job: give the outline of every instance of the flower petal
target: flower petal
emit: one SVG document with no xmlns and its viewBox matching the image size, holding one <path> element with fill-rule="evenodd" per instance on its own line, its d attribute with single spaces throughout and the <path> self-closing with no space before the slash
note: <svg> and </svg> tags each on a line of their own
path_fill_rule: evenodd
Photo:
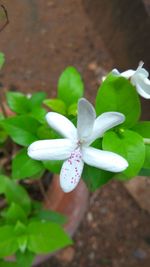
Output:
<svg viewBox="0 0 150 267">
<path fill-rule="evenodd" d="M 120 75 L 120 72 L 115 68 L 111 71 L 113 75 Z"/>
<path fill-rule="evenodd" d="M 123 72 L 122 73 L 117 70 L 118 69 L 113 69 L 112 72 L 112 74 L 116 75 L 117 77 L 117 75 L 120 76 L 121 76 L 127 79 L 134 75 L 134 74 L 137 72 L 131 69 L 128 70 Z"/>
<path fill-rule="evenodd" d="M 100 137 L 102 137 L 105 132 L 110 129 L 124 122 L 125 118 L 125 117 L 122 113 L 116 112 L 106 112 L 97 117 L 94 124 L 93 131 L 91 135 L 88 139 L 87 144 L 90 144 L 95 140 Z"/>
<path fill-rule="evenodd" d="M 45 140 L 37 141 L 31 144 L 28 149 L 28 154 L 32 159 L 39 160 L 63 160 L 68 158 L 73 150 L 75 149 L 75 144 L 68 139 L 55 139 L 51 140 Z"/>
<path fill-rule="evenodd" d="M 52 128 L 64 137 L 67 138 L 73 139 L 77 139 L 77 130 L 73 123 L 64 116 L 60 114 L 54 112 L 50 112 L 46 114 L 46 119 L 50 127 Z"/>
<path fill-rule="evenodd" d="M 140 95 L 144 98 L 146 99 L 150 99 L 150 85 L 148 85 L 145 83 L 141 81 L 140 84 L 138 83 L 135 84 L 137 91 L 139 94 Z"/>
<path fill-rule="evenodd" d="M 143 97 L 147 99 L 150 99 L 150 80 L 143 75 L 141 74 L 138 74 L 134 75 L 131 79 L 131 83 L 136 86 L 137 90 L 138 93 Z"/>
<path fill-rule="evenodd" d="M 143 69 L 144 62 L 141 61 L 139 64 L 139 65 L 135 73 L 135 75 L 141 75 L 145 77 L 143 78 L 147 78 L 149 75 L 148 71 L 144 68 Z"/>
<path fill-rule="evenodd" d="M 86 147 L 82 148 L 82 157 L 85 163 L 94 167 L 109 171 L 116 172 L 120 172 L 124 170 L 128 167 L 128 163 L 124 158 L 117 154 L 112 152 L 100 150 L 90 147 Z"/>
<path fill-rule="evenodd" d="M 129 78 L 134 75 L 136 71 L 135 71 L 131 69 L 130 69 L 126 71 L 125 71 L 120 74 L 121 76 L 128 79 Z"/>
<path fill-rule="evenodd" d="M 79 140 L 85 140 L 92 132 L 94 123 L 96 116 L 96 114 L 94 108 L 90 102 L 83 98 L 81 98 L 78 103 L 78 117 L 77 126 L 78 136 Z"/>
<path fill-rule="evenodd" d="M 60 173 L 60 185 L 63 191 L 67 193 L 68 192 L 70 192 L 75 189 L 75 188 L 79 182 L 83 169 L 84 164 L 82 159 L 80 150 L 78 149 L 73 152 L 72 153 L 69 159 L 64 162 Z"/>
</svg>

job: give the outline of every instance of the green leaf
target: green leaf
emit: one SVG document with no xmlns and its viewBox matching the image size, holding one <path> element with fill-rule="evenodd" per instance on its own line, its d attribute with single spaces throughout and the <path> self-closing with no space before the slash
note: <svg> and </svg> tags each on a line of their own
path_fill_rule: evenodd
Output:
<svg viewBox="0 0 150 267">
<path fill-rule="evenodd" d="M 55 138 L 54 131 L 46 124 L 47 125 L 43 125 L 39 127 L 37 131 L 37 135 L 39 139 L 51 139 Z"/>
<path fill-rule="evenodd" d="M 84 90 L 84 86 L 80 73 L 73 67 L 67 67 L 61 75 L 58 82 L 58 98 L 59 98 L 66 103 L 67 106 L 69 106 L 72 104 L 77 102 L 79 98 L 80 98 L 83 96 Z"/>
<path fill-rule="evenodd" d="M 44 123 L 46 122 L 45 117 L 46 113 L 47 113 L 45 109 L 41 107 L 35 106 L 37 107 L 34 107 L 30 113 L 31 117 L 32 117 L 38 121 L 43 124 Z"/>
<path fill-rule="evenodd" d="M 1 262 L 0 260 L 0 267 L 21 267 L 19 266 L 18 265 L 16 262 L 9 262 L 5 261 Z"/>
<path fill-rule="evenodd" d="M 148 145 L 145 145 L 145 159 L 144 163 L 143 168 L 148 169 L 150 169 L 150 144 L 146 144 Z"/>
<path fill-rule="evenodd" d="M 29 114 L 37 120 L 43 123 L 44 119 L 45 121 L 45 116 L 46 112 L 44 108 L 41 107 L 42 103 L 46 96 L 47 95 L 43 92 L 34 93 L 30 98 L 22 93 L 18 92 L 7 92 L 6 95 L 7 101 L 9 106 L 11 110 L 19 114 Z"/>
<path fill-rule="evenodd" d="M 52 160 L 50 161 L 43 161 L 43 164 L 46 169 L 54 173 L 59 174 L 63 163 L 65 161 L 59 160 Z"/>
<path fill-rule="evenodd" d="M 0 194 L 2 194 L 6 192 L 7 180 L 10 179 L 5 176 L 6 175 L 1 174 L 0 177 Z"/>
<path fill-rule="evenodd" d="M 150 122 L 148 121 L 144 121 L 137 123 L 133 128 L 133 130 L 140 134 L 145 139 L 144 141 L 149 143 L 145 144 L 145 161 L 143 167 L 145 169 L 150 169 Z"/>
<path fill-rule="evenodd" d="M 6 131 L 4 129 L 1 123 L 4 119 L 4 116 L 1 112 L 0 115 L 0 145 L 4 143 L 6 140 L 8 136 Z"/>
<path fill-rule="evenodd" d="M 6 95 L 6 97 L 8 105 L 12 111 L 17 113 L 20 114 L 25 114 L 29 112 L 30 110 L 30 103 L 28 98 L 23 93 L 17 92 L 7 92 Z"/>
<path fill-rule="evenodd" d="M 32 218 L 34 218 L 38 213 L 39 212 L 43 209 L 43 203 L 40 201 L 32 200 Z"/>
<path fill-rule="evenodd" d="M 29 223 L 27 231 L 28 231 L 28 249 L 33 252 L 36 253 L 48 253 L 53 252 L 68 245 L 72 244 L 72 242 L 71 240 L 64 231 L 58 224 L 50 222 L 43 222 L 35 221 L 30 223 Z"/>
<path fill-rule="evenodd" d="M 0 53 L 0 70 L 2 68 L 5 62 L 5 56 L 1 51 Z"/>
<path fill-rule="evenodd" d="M 0 123 L 4 118 L 4 116 L 2 112 L 0 112 Z"/>
<path fill-rule="evenodd" d="M 105 133 L 102 145 L 104 150 L 106 150 L 114 152 L 122 156 L 128 161 L 129 165 L 129 167 L 122 173 L 126 175 L 126 176 L 130 178 L 133 177 L 138 174 L 144 163 L 145 155 L 145 146 L 143 142 L 143 138 L 138 134 L 135 132 L 129 130 L 125 130 L 122 134 L 118 134 L 118 133 L 112 131 Z"/>
<path fill-rule="evenodd" d="M 4 257 L 12 255 L 17 251 L 18 247 L 18 245 L 15 234 L 14 233 L 14 228 L 13 226 L 5 225 L 6 226 L 1 226 L 0 229 L 0 257 Z"/>
<path fill-rule="evenodd" d="M 41 162 L 31 159 L 27 154 L 27 150 L 25 149 L 21 149 L 18 154 L 13 158 L 12 165 L 12 175 L 13 179 L 22 179 L 30 177 L 36 175 L 40 172 L 44 170 L 43 164 Z"/>
<path fill-rule="evenodd" d="M 46 93 L 44 92 L 35 92 L 37 93 L 33 93 L 30 99 L 30 104 L 32 110 L 34 107 L 41 106 L 43 101 L 46 97 Z"/>
<path fill-rule="evenodd" d="M 23 207 L 20 206 L 16 203 L 14 203 L 12 202 L 9 207 L 5 213 L 5 218 L 7 223 L 10 224 L 17 223 L 15 222 L 20 221 L 24 222 L 28 219 L 27 218 L 25 211 L 21 208 Z"/>
<path fill-rule="evenodd" d="M 17 116 L 9 118 L 6 119 L 1 122 L 4 128 L 8 134 L 9 134 L 13 141 L 20 145 L 27 146 L 31 144 L 33 142 L 37 140 L 37 136 L 36 133 L 39 126 L 39 123 L 33 118 L 27 115 L 23 115 L 21 116 Z"/>
<path fill-rule="evenodd" d="M 97 94 L 96 101 L 96 111 L 98 115 L 104 113 L 104 112 L 115 111 L 123 113 L 126 117 L 125 121 L 122 125 L 128 128 L 129 128 L 135 125 L 140 117 L 141 109 L 139 97 L 136 91 L 134 86 L 126 79 L 122 77 L 115 76 L 110 74 L 102 84 L 99 89 Z"/>
<path fill-rule="evenodd" d="M 1 175 L 0 176 L 0 193 L 5 194 L 8 202 L 10 205 L 13 201 L 14 202 L 17 204 L 19 203 L 23 209 L 24 209 L 26 213 L 29 213 L 31 208 L 31 201 L 27 193 L 23 187 L 18 184 L 14 181 L 9 179 L 7 176 Z"/>
<path fill-rule="evenodd" d="M 138 122 L 133 128 L 133 130 L 137 132 L 142 136 L 145 138 L 150 138 L 150 122 L 148 121 L 140 121 L 142 122 Z"/>
<path fill-rule="evenodd" d="M 15 226 L 14 228 L 14 232 L 17 237 L 19 237 L 27 234 L 27 226 L 23 223 L 19 221 L 18 221 Z"/>
<path fill-rule="evenodd" d="M 5 173 L 5 172 L 4 168 L 0 166 L 0 175 Z"/>
<path fill-rule="evenodd" d="M 23 253 L 19 251 L 16 253 L 16 257 L 18 265 L 18 266 L 23 267 L 31 267 L 33 262 L 34 256 L 34 254 L 32 252 L 28 251 L 26 251 Z"/>
<path fill-rule="evenodd" d="M 27 193 L 23 187 L 18 184 L 12 183 L 8 183 L 10 184 L 7 184 L 6 190 L 6 194 L 8 202 L 11 203 L 13 201 L 17 203 L 21 203 L 20 204 L 25 211 L 25 212 L 29 213 L 31 208 L 31 201 Z"/>
<path fill-rule="evenodd" d="M 20 253 L 24 253 L 26 250 L 27 246 L 28 238 L 26 234 L 19 236 L 17 239 L 19 247 L 19 250 L 22 252 Z"/>
<path fill-rule="evenodd" d="M 150 177 L 150 169 L 148 169 L 142 168 L 139 173 L 138 176 L 145 176 Z"/>
<path fill-rule="evenodd" d="M 63 101 L 60 99 L 54 98 L 56 99 L 47 99 L 42 102 L 53 111 L 54 111 L 63 115 L 67 114 L 66 113 L 66 106 L 64 102 L 65 101 Z"/>
<path fill-rule="evenodd" d="M 77 103 L 75 103 L 71 104 L 68 108 L 68 112 L 67 110 L 68 115 L 71 115 L 76 116 L 77 114 Z"/>
<path fill-rule="evenodd" d="M 48 221 L 50 221 L 58 224 L 62 224 L 62 225 L 66 223 L 67 221 L 67 220 L 66 216 L 63 215 L 57 212 L 52 211 L 48 210 L 41 210 L 37 213 L 36 218 L 37 218 L 43 221 L 43 220 Z"/>
<path fill-rule="evenodd" d="M 85 164 L 82 176 L 89 189 L 89 190 L 94 191 L 99 188 L 103 185 L 107 183 L 109 180 L 113 178 L 114 174 L 110 172 L 105 171 L 100 169 L 95 168 Z"/>
<path fill-rule="evenodd" d="M 16 238 L 18 245 L 19 250 L 23 253 L 26 251 L 28 239 L 27 232 L 27 226 L 21 222 L 19 221 L 18 221 L 15 226 L 14 228 L 14 232 L 16 236 Z"/>
<path fill-rule="evenodd" d="M 3 144 L 6 140 L 8 136 L 5 130 L 1 129 L 0 130 L 0 144 Z"/>
</svg>

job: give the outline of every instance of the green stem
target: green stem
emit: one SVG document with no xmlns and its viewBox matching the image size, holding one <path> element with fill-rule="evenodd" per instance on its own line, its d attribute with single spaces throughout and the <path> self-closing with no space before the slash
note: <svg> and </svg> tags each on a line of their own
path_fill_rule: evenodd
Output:
<svg viewBox="0 0 150 267">
<path fill-rule="evenodd" d="M 143 141 L 144 139 L 144 144 L 149 144 L 150 146 L 150 138 L 144 138 Z"/>
<path fill-rule="evenodd" d="M 48 200 L 45 189 L 43 185 L 41 180 L 39 178 L 38 183 L 39 187 L 42 195 L 45 201 L 49 201 Z"/>
</svg>

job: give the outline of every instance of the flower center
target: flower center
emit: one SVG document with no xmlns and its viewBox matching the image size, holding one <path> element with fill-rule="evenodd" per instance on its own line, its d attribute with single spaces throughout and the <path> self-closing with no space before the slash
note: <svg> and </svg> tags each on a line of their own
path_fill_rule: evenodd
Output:
<svg viewBox="0 0 150 267">
<path fill-rule="evenodd" d="M 82 145 L 82 143 L 79 139 L 76 144 L 78 146 L 75 148 L 80 150 L 80 149 Z"/>
<path fill-rule="evenodd" d="M 86 142 L 83 138 L 81 141 L 81 139 L 77 141 L 77 147 L 80 147 L 86 143 Z"/>
</svg>

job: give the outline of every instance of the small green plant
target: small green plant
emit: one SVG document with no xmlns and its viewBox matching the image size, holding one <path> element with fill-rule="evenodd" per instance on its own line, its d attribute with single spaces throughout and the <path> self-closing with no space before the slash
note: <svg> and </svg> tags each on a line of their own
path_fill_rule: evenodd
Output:
<svg viewBox="0 0 150 267">
<path fill-rule="evenodd" d="M 45 92 L 37 92 L 31 95 L 26 95 L 19 92 L 6 92 L 6 104 L 1 101 L 0 126 L 0 148 L 8 163 L 0 167 L 0 192 L 1 196 L 0 207 L 0 266 L 5 267 L 17 266 L 30 267 L 36 254 L 53 252 L 73 242 L 67 235 L 61 226 L 67 221 L 64 216 L 52 211 L 45 210 L 40 202 L 32 198 L 24 185 L 23 181 L 39 181 L 47 171 L 54 173 L 60 173 L 60 185 L 65 192 L 71 192 L 78 184 L 81 174 L 90 191 L 94 191 L 112 179 L 117 179 L 126 181 L 137 175 L 150 175 L 150 121 L 140 121 L 141 111 L 140 99 L 138 93 L 147 98 L 150 98 L 150 85 L 146 70 L 140 65 L 136 71 L 120 73 L 115 69 L 107 75 L 98 90 L 95 103 L 95 109 L 84 97 L 84 85 L 80 73 L 73 67 L 66 68 L 59 78 L 56 99 L 47 98 Z M 5 258 L 15 254 L 16 261 L 11 263 Z M 4 56 L 0 53 L 0 68 L 4 62 Z"/>
</svg>

